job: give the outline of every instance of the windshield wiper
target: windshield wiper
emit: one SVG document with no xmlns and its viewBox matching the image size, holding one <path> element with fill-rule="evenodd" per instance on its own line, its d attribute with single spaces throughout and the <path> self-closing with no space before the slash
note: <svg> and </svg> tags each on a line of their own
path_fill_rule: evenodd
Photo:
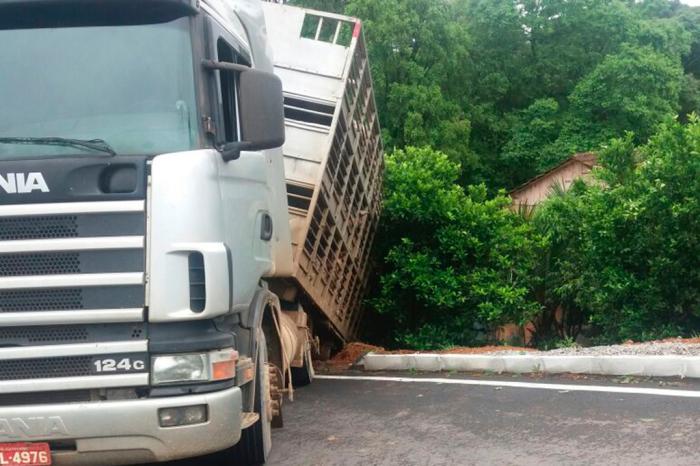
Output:
<svg viewBox="0 0 700 466">
<path fill-rule="evenodd" d="M 94 139 L 88 140 L 57 137 L 0 137 L 0 143 L 11 144 L 23 144 L 46 145 L 50 145 L 74 147 L 84 148 L 107 153 L 113 156 L 117 154 L 115 150 L 105 141 L 101 139 Z"/>
</svg>

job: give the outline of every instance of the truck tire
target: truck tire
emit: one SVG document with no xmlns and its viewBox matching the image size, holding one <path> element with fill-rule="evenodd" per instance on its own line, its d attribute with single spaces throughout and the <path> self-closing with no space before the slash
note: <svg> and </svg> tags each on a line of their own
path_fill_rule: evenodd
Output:
<svg viewBox="0 0 700 466">
<path fill-rule="evenodd" d="M 263 385 L 270 382 L 267 363 L 268 359 L 266 342 L 263 332 L 259 330 L 258 341 L 258 355 L 256 365 L 255 395 L 255 412 L 261 416 L 256 423 L 243 431 L 239 442 L 224 453 L 226 465 L 258 465 L 266 463 L 272 445 L 271 430 L 271 421 L 267 414 L 269 400 L 264 391 L 269 391 L 269 387 Z"/>
<path fill-rule="evenodd" d="M 305 351 L 304 358 L 304 366 L 297 368 L 295 367 L 291 368 L 292 377 L 293 383 L 295 387 L 302 387 L 310 384 L 313 380 L 315 373 L 313 366 L 311 351 L 310 347 Z"/>
</svg>

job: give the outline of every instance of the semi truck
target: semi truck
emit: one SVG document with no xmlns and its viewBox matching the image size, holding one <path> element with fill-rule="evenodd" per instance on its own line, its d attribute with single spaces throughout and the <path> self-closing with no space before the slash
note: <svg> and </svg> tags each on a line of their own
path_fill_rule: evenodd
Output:
<svg viewBox="0 0 700 466">
<path fill-rule="evenodd" d="M 271 450 L 271 428 L 283 426 L 283 401 L 314 378 L 313 361 L 358 334 L 371 245 L 381 208 L 382 145 L 361 21 L 353 18 L 256 0 L 0 0 L 0 465 L 110 465 L 158 462 L 216 453 L 220 464 L 262 464 Z"/>
</svg>

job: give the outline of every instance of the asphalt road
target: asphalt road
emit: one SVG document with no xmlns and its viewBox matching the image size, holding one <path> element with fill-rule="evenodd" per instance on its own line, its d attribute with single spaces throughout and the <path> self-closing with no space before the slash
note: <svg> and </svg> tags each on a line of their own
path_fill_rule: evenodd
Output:
<svg viewBox="0 0 700 466">
<path fill-rule="evenodd" d="M 573 391 L 566 389 L 515 388 L 496 384 L 492 386 L 355 380 L 316 380 L 311 386 L 297 391 L 295 402 L 285 404 L 285 427 L 274 432 L 274 448 L 269 464 L 291 466 L 368 465 L 476 465 L 484 464 L 515 465 L 592 465 L 700 465 L 700 399 L 642 394 Z M 672 382 L 586 379 L 573 381 L 568 379 L 542 380 L 506 377 L 480 377 L 441 374 L 429 376 L 480 380 L 589 385 L 593 384 L 616 387 L 649 387 L 694 390 L 700 387 L 684 382 Z M 211 464 L 200 460 L 176 463 L 182 466 Z M 421 377 L 414 374 L 403 374 L 408 377 Z"/>
</svg>

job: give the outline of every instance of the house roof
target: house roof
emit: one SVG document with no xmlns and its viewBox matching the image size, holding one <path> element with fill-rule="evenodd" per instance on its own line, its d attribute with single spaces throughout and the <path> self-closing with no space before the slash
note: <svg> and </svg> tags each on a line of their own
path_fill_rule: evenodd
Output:
<svg viewBox="0 0 700 466">
<path fill-rule="evenodd" d="M 512 195 L 522 191 L 540 180 L 552 174 L 573 163 L 581 163 L 589 168 L 593 168 L 597 161 L 597 157 L 594 153 L 588 152 L 581 152 L 573 155 L 552 168 L 534 177 L 515 188 L 507 194 Z"/>
</svg>

